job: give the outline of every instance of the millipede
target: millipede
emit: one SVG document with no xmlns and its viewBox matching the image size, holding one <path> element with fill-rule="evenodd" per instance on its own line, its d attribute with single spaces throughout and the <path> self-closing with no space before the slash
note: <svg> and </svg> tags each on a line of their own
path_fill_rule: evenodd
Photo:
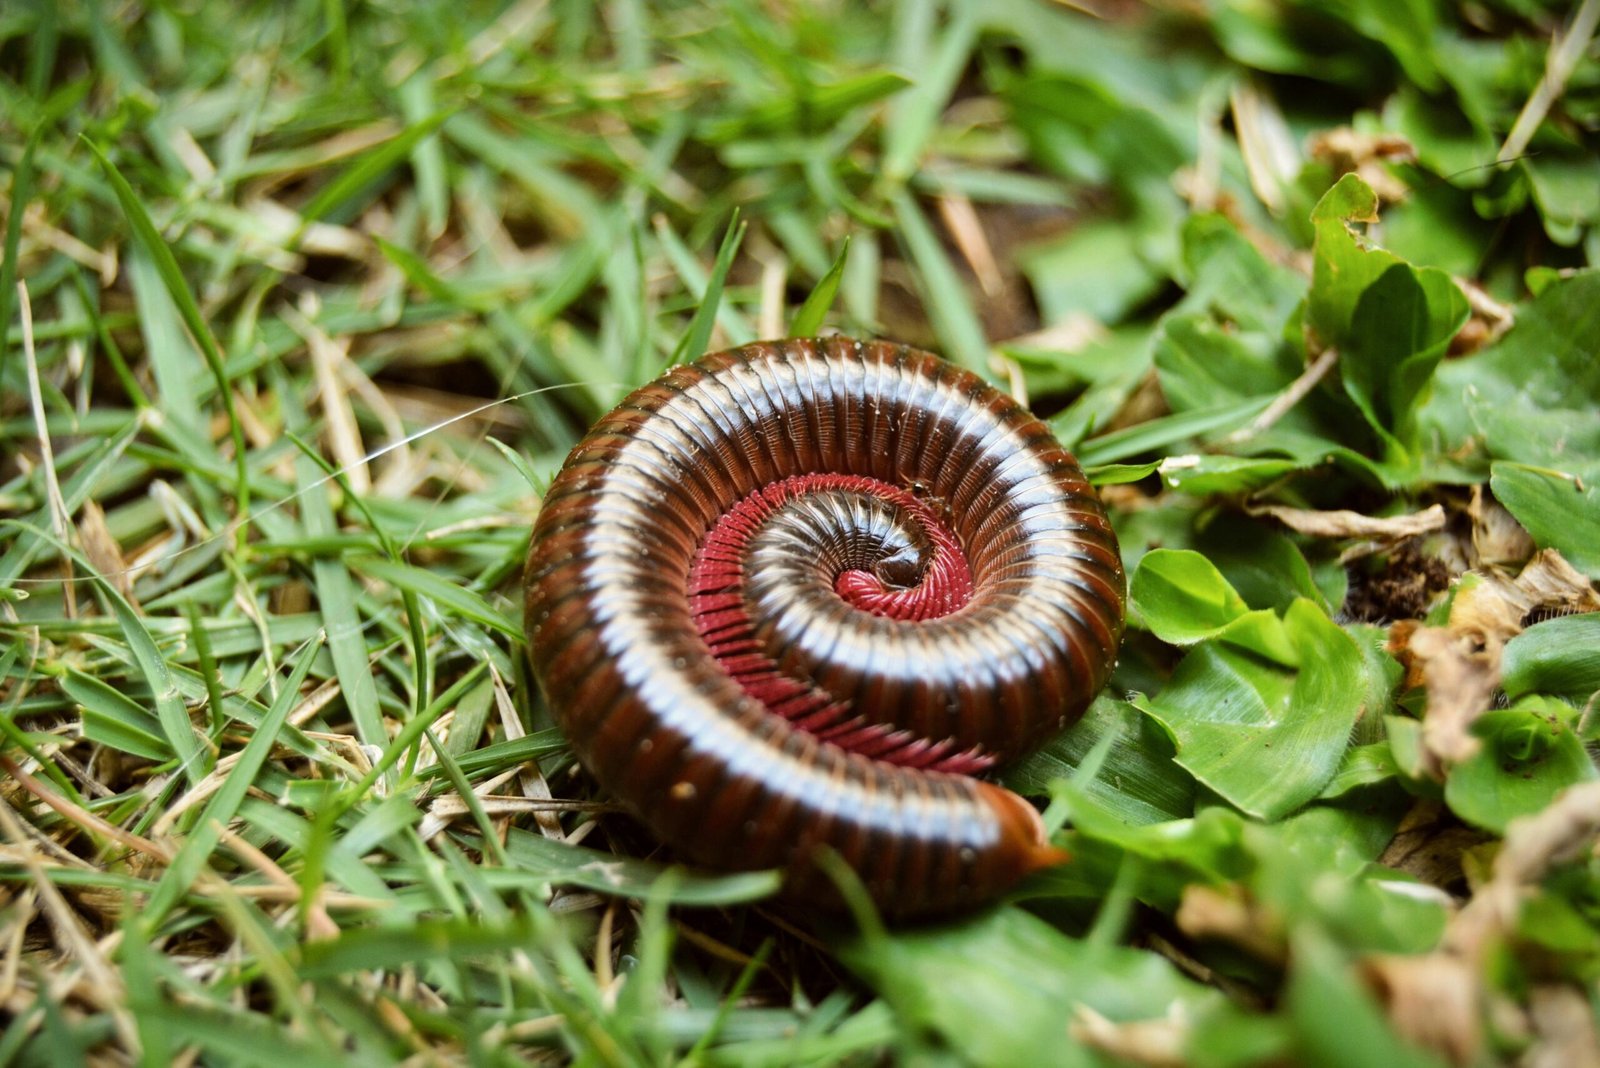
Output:
<svg viewBox="0 0 1600 1068">
<path fill-rule="evenodd" d="M 1112 526 L 1079 465 L 1039 419 L 973 373 L 905 345 L 832 337 L 751 344 L 677 367 L 631 394 L 578 443 L 548 490 L 534 528 L 525 573 L 526 632 L 533 671 L 582 765 L 678 855 L 703 866 L 736 870 L 782 868 L 788 898 L 837 904 L 835 885 L 815 861 L 825 847 L 844 859 L 882 911 L 899 917 L 949 912 L 993 899 L 1029 873 L 1062 861 L 1032 803 L 977 776 L 1037 746 L 1079 718 L 1116 663 L 1127 589 Z"/>
</svg>

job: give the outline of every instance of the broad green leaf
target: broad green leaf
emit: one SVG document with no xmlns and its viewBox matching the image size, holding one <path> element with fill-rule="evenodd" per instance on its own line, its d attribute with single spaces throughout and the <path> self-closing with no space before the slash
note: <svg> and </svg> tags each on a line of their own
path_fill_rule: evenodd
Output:
<svg viewBox="0 0 1600 1068">
<path fill-rule="evenodd" d="M 1354 173 L 1345 175 L 1320 200 L 1311 214 L 1315 233 L 1313 280 L 1305 310 L 1308 339 L 1312 336 L 1323 346 L 1340 343 L 1348 336 L 1361 295 L 1388 270 L 1402 261 L 1391 253 L 1370 247 L 1353 233 L 1352 224 L 1377 222 L 1377 195 Z"/>
<path fill-rule="evenodd" d="M 1071 854 L 1071 861 L 1031 876 L 1026 885 L 1031 900 L 1059 902 L 1084 914 L 1085 921 L 1099 912 L 1108 894 L 1130 892 L 1136 900 L 1169 915 L 1178 909 L 1187 888 L 1194 883 L 1218 885 L 1239 880 L 1250 873 L 1255 859 L 1245 843 L 1251 822 L 1227 805 L 1211 804 L 1198 810 L 1193 818 L 1150 824 L 1129 824 L 1117 813 L 1105 810 L 1097 800 L 1072 784 L 1058 789 L 1058 799 L 1064 801 L 1070 816 L 1070 827 L 1053 839 Z"/>
<path fill-rule="evenodd" d="M 1236 807 L 1266 820 L 1282 818 L 1319 794 L 1335 774 L 1363 702 L 1362 688 L 1352 683 L 1362 675 L 1361 655 L 1354 642 L 1312 602 L 1300 598 L 1288 608 L 1281 630 L 1298 659 L 1298 669 L 1254 653 L 1234 641 L 1208 640 L 1192 650 L 1148 708 L 1177 741 L 1179 763 Z"/>
<path fill-rule="evenodd" d="M 1161 464 L 1155 462 L 1140 464 L 1109 464 L 1088 468 L 1084 473 L 1091 483 L 1096 486 L 1118 485 L 1137 482 L 1156 472 Z"/>
<path fill-rule="evenodd" d="M 1193 1022 L 1186 1037 L 1183 1063 L 1200 1068 L 1248 1068 L 1252 1066 L 1285 1063 L 1292 1039 L 1292 1027 L 1286 1016 L 1251 1012 L 1232 1003 L 1226 1003 L 1217 1010 L 1203 1014 Z"/>
<path fill-rule="evenodd" d="M 1516 937 L 1538 948 L 1542 974 L 1584 984 L 1595 982 L 1600 959 L 1600 927 L 1596 926 L 1590 909 L 1593 881 L 1571 873 L 1562 873 L 1521 902 L 1516 922 Z"/>
<path fill-rule="evenodd" d="M 1286 991 L 1287 1010 L 1294 1023 L 1297 1050 L 1290 1062 L 1318 1068 L 1346 1068 L 1353 1065 L 1383 1065 L 1392 1068 L 1446 1068 L 1443 1061 L 1401 1040 L 1393 1031 L 1384 1012 L 1347 960 L 1324 933 L 1308 928 L 1296 932 L 1291 953 L 1292 969 Z"/>
<path fill-rule="evenodd" d="M 1116 1022 L 1160 1018 L 1175 1010 L 1193 1013 L 1212 1004 L 1220 996 L 1181 975 L 1169 962 L 1153 953 L 1070 938 L 1043 920 L 1016 908 L 1001 908 L 948 924 L 907 929 L 881 938 L 857 937 L 839 946 L 840 959 L 891 1005 L 904 1027 L 937 1037 L 969 1064 L 1002 1068 L 1039 1063 L 1042 1055 L 1052 1064 L 1090 1068 L 1103 1062 L 1067 1036 L 1075 1007 L 1082 1005 Z"/>
<path fill-rule="evenodd" d="M 1184 883 L 1197 879 L 1210 882 L 1239 878 L 1250 866 L 1243 843 L 1249 823 L 1233 809 L 1217 805 L 1201 808 L 1192 818 L 1153 824 L 1132 824 L 1094 804 L 1083 804 L 1090 797 L 1074 787 L 1066 794 L 1072 802 L 1073 831 L 1068 844 L 1076 856 L 1082 839 L 1092 839 L 1152 863 L 1146 871 L 1175 870 L 1180 876 L 1171 884 L 1173 908 Z M 1073 863 L 1049 871 L 1038 877 L 1042 883 L 1055 874 L 1069 873 Z"/>
<path fill-rule="evenodd" d="M 1600 579 L 1600 485 L 1574 474 L 1501 461 L 1491 466 L 1491 486 L 1495 496 L 1530 534 L 1539 548 L 1556 548 L 1569 563 L 1592 579 Z M 1590 471 L 1600 472 L 1600 456 L 1590 456 Z"/>
<path fill-rule="evenodd" d="M 1415 411 L 1450 340 L 1469 315 L 1465 299 L 1446 273 L 1433 269 L 1415 270 L 1388 251 L 1370 246 L 1353 232 L 1352 224 L 1377 222 L 1377 197 L 1361 179 L 1350 173 L 1340 180 L 1313 210 L 1315 238 L 1312 286 L 1304 315 L 1308 336 L 1320 346 L 1339 347 L 1344 388 L 1374 431 L 1386 440 L 1391 461 L 1407 465 L 1417 445 Z"/>
<path fill-rule="evenodd" d="M 1331 799 L 1339 797 L 1354 789 L 1394 778 L 1399 772 L 1390 744 L 1385 741 L 1366 745 L 1353 746 L 1345 751 L 1337 770 L 1319 795 L 1320 799 Z"/>
<path fill-rule="evenodd" d="M 1251 610 L 1235 620 L 1217 634 L 1215 640 L 1234 645 L 1254 655 L 1287 667 L 1299 666 L 1301 659 L 1300 651 L 1294 647 L 1283 621 L 1275 611 L 1268 609 Z"/>
<path fill-rule="evenodd" d="M 1460 277 L 1474 277 L 1478 272 L 1485 250 L 1494 240 L 1494 226 L 1473 210 L 1470 193 L 1452 186 L 1420 179 L 1403 202 L 1386 207 L 1383 219 L 1384 246 L 1416 266 L 1436 268 Z M 1480 160 L 1494 155 L 1492 149 Z"/>
<path fill-rule="evenodd" d="M 1197 496 L 1226 495 L 1236 496 L 1248 494 L 1267 486 L 1301 468 L 1298 463 L 1288 460 L 1248 458 L 1209 454 L 1192 454 L 1186 456 L 1166 458 L 1160 465 L 1162 480 L 1167 488 Z"/>
<path fill-rule="evenodd" d="M 1153 340 L 1154 360 L 1164 395 L 1175 413 L 1233 404 L 1276 393 L 1295 379 L 1300 369 L 1277 337 L 1261 332 L 1245 333 L 1204 313 L 1170 314 L 1163 318 Z"/>
<path fill-rule="evenodd" d="M 1409 455 L 1418 445 L 1414 412 L 1450 342 L 1470 314 L 1465 298 L 1450 277 L 1437 269 L 1417 270 L 1397 262 L 1361 293 L 1351 318 L 1349 334 L 1344 338 L 1340 366 L 1345 389 L 1375 429 Z"/>
<path fill-rule="evenodd" d="M 1130 599 L 1145 623 L 1162 640 L 1178 645 L 1189 645 L 1214 636 L 1250 610 L 1209 559 L 1197 552 L 1186 550 L 1154 549 L 1143 556 L 1130 584 Z"/>
<path fill-rule="evenodd" d="M 1426 777 L 1430 763 L 1423 745 L 1422 734 L 1422 725 L 1419 720 L 1403 715 L 1387 715 L 1383 719 L 1386 735 L 1396 768 L 1408 781 L 1413 788 L 1424 788 L 1430 795 L 1437 794 L 1436 790 L 1426 788 L 1431 781 Z"/>
<path fill-rule="evenodd" d="M 1076 227 L 1059 238 L 1024 252 L 1019 260 L 1047 322 L 1056 323 L 1084 316 L 1106 324 L 1117 323 L 1160 290 L 1163 274 L 1148 259 L 1135 234 L 1120 220 L 1109 219 L 1089 222 Z"/>
<path fill-rule="evenodd" d="M 1010 789 L 1034 796 L 1046 794 L 1055 780 L 1073 780 L 1080 766 L 1107 734 L 1114 738 L 1094 778 L 1080 787 L 1083 794 L 1094 799 L 1104 812 L 1132 825 L 1157 823 L 1191 816 L 1194 804 L 1194 780 L 1172 761 L 1172 742 L 1134 706 L 1102 694 L 1077 724 L 1004 773 L 1003 780 Z"/>
<path fill-rule="evenodd" d="M 1586 229 L 1600 222 L 1600 182 L 1595 179 L 1597 160 L 1593 154 L 1540 152 L 1525 159 L 1521 163 L 1529 178 L 1533 196 L 1548 235 L 1557 244 L 1570 246 L 1578 243 Z"/>
<path fill-rule="evenodd" d="M 1206 556 L 1249 607 L 1256 609 L 1270 608 L 1282 613 L 1298 596 L 1314 600 L 1330 611 L 1337 606 L 1337 599 L 1331 599 L 1318 584 L 1318 580 L 1306 558 L 1292 538 L 1259 522 L 1235 516 L 1218 516 L 1195 535 L 1191 546 Z"/>
<path fill-rule="evenodd" d="M 1326 871 L 1354 878 L 1372 870 L 1372 865 L 1392 839 L 1395 827 L 1411 801 L 1398 791 L 1385 798 L 1372 791 L 1360 802 L 1346 804 L 1312 803 L 1275 825 L 1247 824 L 1246 841 L 1257 854 L 1259 869 L 1253 880 L 1262 892 L 1283 899 L 1316 891 L 1311 884 Z M 1291 891 L 1268 885 L 1274 879 L 1295 884 Z"/>
<path fill-rule="evenodd" d="M 1321 23 L 1315 39 L 1304 40 L 1292 29 L 1295 9 L 1276 5 L 1229 4 L 1212 9 L 1210 30 L 1226 54 L 1244 66 L 1271 72 L 1340 83 L 1353 87 L 1368 81 L 1375 73 L 1369 57 L 1353 46 L 1354 35 L 1344 26 L 1331 21 Z"/>
<path fill-rule="evenodd" d="M 1399 661 L 1388 650 L 1389 628 L 1363 623 L 1345 623 L 1344 629 L 1356 643 L 1363 659 L 1362 683 L 1363 695 L 1362 715 L 1354 739 L 1358 743 L 1376 742 L 1384 737 L 1382 718 L 1395 710 L 1395 697 L 1404 677 L 1404 671 Z"/>
<path fill-rule="evenodd" d="M 1548 620 L 1534 625 L 1510 640 L 1504 648 L 1501 665 L 1503 687 L 1508 697 L 1514 699 L 1530 694 L 1544 694 L 1559 697 L 1580 709 L 1588 707 L 1600 690 L 1600 613 L 1587 613 Z"/>
<path fill-rule="evenodd" d="M 1517 312 L 1515 325 L 1497 344 L 1473 357 L 1445 362 L 1436 373 L 1434 394 L 1421 415 L 1434 452 L 1450 458 L 1476 476 L 1473 457 L 1481 456 L 1574 473 L 1589 480 L 1600 467 L 1600 419 L 1594 418 L 1600 404 L 1600 270 L 1589 269 L 1556 279 Z"/>
<path fill-rule="evenodd" d="M 1171 101 L 1189 88 L 1189 79 L 1200 73 L 1195 66 L 1177 61 L 1169 49 L 1138 40 L 1111 23 L 1071 13 L 1058 6 L 1027 3 L 996 3 L 981 7 L 992 28 L 1005 31 L 1026 54 L 1031 68 L 1049 76 L 1021 81 L 1012 100 L 1013 107 L 1047 110 L 1060 124 L 1036 133 L 1044 140 L 1059 140 L 1065 131 L 1080 129 L 1093 133 L 1125 110 L 1134 110 L 1166 123 L 1165 139 L 1174 142 L 1173 151 L 1182 151 L 1176 140 L 1192 126 L 1192 114 L 1170 114 Z M 1103 180 L 1104 174 L 1086 176 Z"/>
<path fill-rule="evenodd" d="M 1195 214 L 1184 223 L 1182 249 L 1184 267 L 1187 273 L 1186 292 L 1178 307 L 1208 312 L 1215 318 L 1235 324 L 1241 332 L 1260 332 L 1277 336 L 1306 293 L 1307 282 L 1303 275 L 1287 266 L 1272 262 L 1226 217 L 1219 214 Z"/>
<path fill-rule="evenodd" d="M 1443 931 L 1450 899 L 1374 863 L 1392 840 L 1403 816 L 1414 804 L 1407 792 L 1393 786 L 1367 790 L 1347 803 L 1314 803 L 1274 827 L 1252 826 L 1246 837 L 1258 862 L 1245 883 L 1253 896 L 1276 912 L 1283 928 L 1290 931 L 1313 927 L 1335 933 L 1343 946 L 1356 951 L 1415 953 L 1434 949 Z"/>
<path fill-rule="evenodd" d="M 1480 752 L 1450 770 L 1445 789 L 1445 801 L 1458 816 L 1471 823 L 1502 834 L 1511 820 L 1542 810 L 1566 787 L 1595 778 L 1597 773 L 1584 745 L 1568 725 L 1575 716 L 1574 709 L 1555 699 L 1530 697 L 1507 709 L 1488 712 L 1475 721 L 1471 732 L 1483 742 Z"/>
<path fill-rule="evenodd" d="M 1364 36 L 1389 52 L 1412 82 L 1425 91 L 1435 91 L 1441 87 L 1440 55 L 1435 42 L 1441 10 L 1429 0 L 1354 0 L 1330 10 Z"/>
<path fill-rule="evenodd" d="M 1492 130 L 1474 120 L 1461 109 L 1449 105 L 1444 98 L 1424 93 L 1411 86 L 1403 86 L 1386 101 L 1382 115 L 1383 128 L 1403 134 L 1415 149 L 1420 163 L 1436 174 L 1448 176 L 1453 184 L 1463 188 L 1482 185 L 1488 179 L 1488 171 L 1481 165 L 1494 157 L 1499 144 Z M 1429 188 L 1438 188 L 1432 183 L 1413 188 L 1407 201 L 1390 209 L 1393 215 L 1399 215 Z M 1386 236 L 1391 232 L 1391 217 L 1385 216 Z M 1424 259 L 1430 265 L 1444 267 L 1443 263 Z"/>
</svg>

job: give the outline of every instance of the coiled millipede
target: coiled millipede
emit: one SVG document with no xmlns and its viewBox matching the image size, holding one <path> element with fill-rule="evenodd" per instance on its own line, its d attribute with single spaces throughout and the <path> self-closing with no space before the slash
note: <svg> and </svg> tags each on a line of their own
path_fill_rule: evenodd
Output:
<svg viewBox="0 0 1600 1068">
<path fill-rule="evenodd" d="M 534 671 L 583 765 L 665 842 L 691 861 L 724 869 L 784 868 L 791 898 L 834 899 L 833 884 L 812 861 L 829 846 L 855 870 L 880 908 L 894 915 L 929 914 L 973 905 L 1001 893 L 1027 873 L 1060 861 L 1032 804 L 972 775 L 1035 746 L 1079 717 L 1114 665 L 1123 623 L 1125 580 L 1110 523 L 1073 457 L 1021 406 L 971 373 L 904 345 L 833 338 L 752 344 L 678 367 L 629 396 L 578 444 L 551 486 L 535 525 L 525 578 L 527 636 Z"/>
</svg>

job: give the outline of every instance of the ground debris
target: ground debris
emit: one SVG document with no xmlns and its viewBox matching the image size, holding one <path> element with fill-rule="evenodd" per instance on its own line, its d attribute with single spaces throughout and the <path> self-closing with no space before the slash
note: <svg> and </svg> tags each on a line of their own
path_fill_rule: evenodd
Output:
<svg viewBox="0 0 1600 1068">
<path fill-rule="evenodd" d="M 1521 911 L 1553 870 L 1593 854 L 1600 831 L 1600 781 L 1569 788 L 1542 812 L 1512 821 L 1486 881 L 1448 922 L 1439 950 L 1411 958 L 1377 954 L 1363 962 L 1363 975 L 1385 1005 L 1399 1032 L 1461 1065 L 1474 1062 L 1484 1047 L 1484 1023 L 1491 1020 L 1497 1033 L 1526 1035 L 1531 1044 L 1520 1061 L 1521 1065 L 1600 1065 L 1600 1042 L 1586 998 L 1574 986 L 1549 982 L 1533 988 L 1525 1011 L 1498 994 L 1493 987 L 1495 952 L 1514 940 Z"/>
<path fill-rule="evenodd" d="M 1590 583 L 1553 550 L 1544 550 L 1513 580 L 1493 571 L 1473 574 L 1473 581 L 1458 588 L 1445 626 L 1430 626 L 1406 620 L 1391 627 L 1388 647 L 1405 669 L 1405 687 L 1426 689 L 1428 706 L 1423 720 L 1424 772 L 1442 782 L 1446 769 L 1473 756 L 1481 743 L 1469 733 L 1473 722 L 1493 706 L 1500 679 L 1500 663 L 1504 644 L 1521 631 L 1532 612 L 1551 608 L 1587 611 L 1600 609 L 1600 603 Z"/>
<path fill-rule="evenodd" d="M 1452 816 L 1440 801 L 1418 800 L 1402 820 L 1393 838 L 1378 859 L 1379 865 L 1404 873 L 1421 882 L 1447 892 L 1459 892 L 1464 883 L 1463 859 L 1468 852 L 1489 840 L 1489 834 L 1462 824 Z"/>
<path fill-rule="evenodd" d="M 1375 572 L 1353 567 L 1350 590 L 1343 607 L 1344 615 L 1351 620 L 1374 622 L 1420 619 L 1448 589 L 1456 573 L 1442 558 L 1424 551 L 1420 538 L 1402 542 L 1384 558 L 1372 558 L 1382 568 Z"/>
</svg>

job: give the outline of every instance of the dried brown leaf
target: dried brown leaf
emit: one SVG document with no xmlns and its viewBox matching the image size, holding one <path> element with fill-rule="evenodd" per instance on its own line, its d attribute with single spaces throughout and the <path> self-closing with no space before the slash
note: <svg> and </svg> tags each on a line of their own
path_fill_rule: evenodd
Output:
<svg viewBox="0 0 1600 1068">
<path fill-rule="evenodd" d="M 526 735 L 522 721 L 503 677 L 491 663 L 490 667 L 496 711 L 506 738 L 511 741 Z M 551 801 L 554 796 L 536 760 L 530 760 L 520 767 L 519 782 L 524 797 L 540 801 Z M 566 837 L 557 814 L 549 811 L 535 811 L 535 820 L 542 836 L 558 841 L 565 841 Z"/>
<path fill-rule="evenodd" d="M 1534 1044 L 1518 1062 L 1524 1068 L 1592 1068 L 1600 1064 L 1600 1037 L 1596 1031 L 1594 1016 L 1588 1001 L 1576 988 L 1551 984 L 1534 987 L 1529 997 L 1529 1014 L 1535 1038 Z"/>
<path fill-rule="evenodd" d="M 1083 1045 L 1116 1058 L 1118 1062 L 1161 1068 L 1179 1068 L 1191 1062 L 1186 1053 L 1192 1029 L 1176 1007 L 1167 1017 L 1118 1023 L 1110 1020 L 1086 1005 L 1075 1006 L 1070 1029 L 1071 1038 Z"/>
<path fill-rule="evenodd" d="M 115 589 L 138 610 L 139 606 L 133 591 L 133 575 L 122 554 L 120 546 L 110 532 L 104 512 L 93 499 L 83 502 L 77 523 L 78 539 L 85 555 L 99 574 L 110 582 Z"/>
<path fill-rule="evenodd" d="M 1538 553 L 1514 580 L 1494 571 L 1479 574 L 1479 583 L 1459 592 L 1452 604 L 1449 626 L 1452 631 L 1499 655 L 1499 647 L 1524 629 L 1524 620 L 1534 611 L 1583 612 L 1600 610 L 1600 599 L 1586 577 L 1579 573 L 1553 549 Z"/>
<path fill-rule="evenodd" d="M 1422 626 L 1409 622 L 1391 627 L 1389 650 L 1405 667 L 1407 686 L 1424 686 L 1428 697 L 1422 732 L 1427 774 L 1442 781 L 1446 767 L 1466 760 L 1478 751 L 1480 742 L 1470 734 L 1471 723 L 1492 706 L 1499 683 L 1499 651 L 1486 652 L 1451 628 Z"/>
<path fill-rule="evenodd" d="M 1365 538 L 1388 542 L 1399 541 L 1442 529 L 1447 521 L 1443 508 L 1437 504 L 1409 516 L 1373 517 L 1349 510 L 1320 511 L 1275 505 L 1254 506 L 1247 509 L 1251 515 L 1270 515 L 1295 531 L 1309 536 L 1334 539 L 1347 538 Z"/>
<path fill-rule="evenodd" d="M 1405 199 L 1409 192 L 1407 184 L 1389 171 L 1387 164 L 1415 162 L 1415 149 L 1408 140 L 1397 134 L 1381 132 L 1364 133 L 1344 125 L 1313 136 L 1308 146 L 1311 158 L 1327 163 L 1339 175 L 1353 172 L 1369 185 L 1383 202 L 1392 203 Z"/>
<path fill-rule="evenodd" d="M 1416 956 L 1380 955 L 1367 958 L 1361 965 L 1362 977 L 1384 1003 L 1394 1027 L 1404 1038 L 1445 1055 L 1454 1065 L 1470 1064 L 1482 1047 L 1483 1035 L 1479 979 L 1475 970 L 1459 957 L 1439 954 Z"/>
<path fill-rule="evenodd" d="M 1532 556 L 1536 548 L 1530 535 L 1502 505 L 1491 496 L 1484 494 L 1482 486 L 1474 486 L 1467 513 L 1472 521 L 1471 540 L 1476 566 L 1507 568 L 1521 565 Z"/>
<path fill-rule="evenodd" d="M 1278 918 L 1248 898 L 1236 887 L 1220 889 L 1200 884 L 1191 884 L 1185 887 L 1175 920 L 1181 930 L 1192 938 L 1214 938 L 1232 943 L 1261 960 L 1278 963 L 1286 959 L 1287 944 Z"/>
<path fill-rule="evenodd" d="M 1000 292 L 1004 283 L 994 252 L 982 223 L 970 199 L 960 194 L 947 194 L 938 198 L 937 205 L 941 219 L 978 282 L 984 295 L 991 297 Z"/>
</svg>

